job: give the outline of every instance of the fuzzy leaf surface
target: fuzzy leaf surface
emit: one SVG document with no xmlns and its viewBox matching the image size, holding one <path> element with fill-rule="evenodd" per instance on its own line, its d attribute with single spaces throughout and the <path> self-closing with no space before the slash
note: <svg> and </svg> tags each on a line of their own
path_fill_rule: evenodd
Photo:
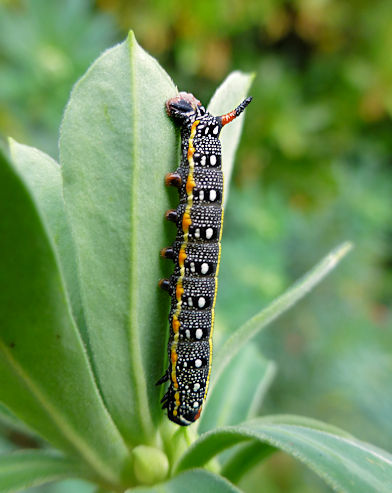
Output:
<svg viewBox="0 0 392 493">
<path fill-rule="evenodd" d="M 106 481 L 115 483 L 119 482 L 128 452 L 123 441 L 106 410 L 98 392 L 82 341 L 74 323 L 66 295 L 60 268 L 53 244 L 34 197 L 30 193 L 22 178 L 4 155 L 0 153 L 0 216 L 0 254 L 2 259 L 0 269 L 0 401 L 20 419 L 57 447 L 77 455 L 89 468 Z"/>
<path fill-rule="evenodd" d="M 10 138 L 9 143 L 9 150 L 12 164 L 14 165 L 32 194 L 39 208 L 58 255 L 74 317 L 80 330 L 84 336 L 84 321 L 78 279 L 75 252 L 70 229 L 66 218 L 64 202 L 62 194 L 62 178 L 59 164 L 45 153 L 33 147 L 21 144 Z"/>
<path fill-rule="evenodd" d="M 178 466 L 179 471 L 190 468 L 200 467 L 222 451 L 244 441 L 251 440 L 260 442 L 260 453 L 267 447 L 272 447 L 283 450 L 305 464 L 337 491 L 364 493 L 371 491 L 376 491 L 380 493 L 389 493 L 392 489 L 392 454 L 340 432 L 334 433 L 334 428 L 314 420 L 308 420 L 308 427 L 306 418 L 298 418 L 298 424 L 295 424 L 296 416 L 287 417 L 283 416 L 250 421 L 237 426 L 221 428 L 203 435 L 189 448 L 182 458 Z M 270 452 L 266 449 L 266 456 Z"/>
<path fill-rule="evenodd" d="M 10 493 L 22 490 L 31 487 L 40 485 L 52 481 L 56 481 L 61 479 L 80 476 L 80 467 L 77 461 L 42 451 L 26 451 L 0 455 L 0 493 Z"/>
<path fill-rule="evenodd" d="M 63 169 L 65 203 L 74 235 L 79 265 L 82 296 L 94 365 L 100 388 L 109 411 L 128 443 L 134 444 L 151 442 L 154 438 L 156 424 L 163 415 L 159 407 L 160 389 L 154 385 L 163 372 L 167 337 L 167 317 L 169 302 L 166 294 L 158 291 L 157 283 L 162 274 L 162 263 L 159 257 L 159 249 L 165 245 L 166 229 L 163 216 L 169 205 L 168 193 L 164 185 L 164 175 L 177 167 L 177 134 L 165 111 L 165 101 L 177 93 L 174 84 L 157 62 L 138 45 L 131 32 L 127 40 L 104 53 L 90 68 L 74 87 L 62 124 L 60 143 L 60 156 Z"/>
</svg>

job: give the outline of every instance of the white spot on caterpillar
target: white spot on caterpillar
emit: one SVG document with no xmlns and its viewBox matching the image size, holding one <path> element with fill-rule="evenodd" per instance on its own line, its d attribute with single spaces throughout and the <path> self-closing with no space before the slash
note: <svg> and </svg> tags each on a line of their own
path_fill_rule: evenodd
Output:
<svg viewBox="0 0 392 493">
<path fill-rule="evenodd" d="M 194 234 L 195 238 L 199 239 L 200 237 L 200 229 L 198 228 L 196 228 Z"/>
<path fill-rule="evenodd" d="M 191 297 L 188 297 L 188 304 L 189 306 L 193 306 L 193 302 Z"/>
<path fill-rule="evenodd" d="M 200 329 L 197 329 L 195 333 L 196 339 L 201 339 L 203 335 L 203 333 L 202 329 L 198 328 Z"/>
<path fill-rule="evenodd" d="M 208 263 L 203 263 L 201 266 L 201 274 L 205 275 L 209 271 L 209 267 Z"/>
<path fill-rule="evenodd" d="M 199 193 L 199 199 L 200 201 L 204 200 L 204 192 L 202 189 Z"/>
<path fill-rule="evenodd" d="M 206 239 L 211 239 L 213 235 L 213 229 L 211 228 L 207 228 L 206 231 Z"/>
<path fill-rule="evenodd" d="M 217 160 L 216 156 L 215 155 L 211 155 L 210 158 L 210 164 L 214 166 L 216 164 Z"/>
<path fill-rule="evenodd" d="M 205 306 L 206 302 L 206 301 L 204 297 L 200 297 L 198 300 L 198 304 L 199 308 L 203 308 Z"/>
<path fill-rule="evenodd" d="M 206 162 L 206 157 L 204 154 L 201 158 L 200 162 L 202 166 L 205 166 Z"/>
<path fill-rule="evenodd" d="M 202 366 L 202 361 L 200 359 L 196 359 L 195 362 L 195 367 L 198 368 Z"/>
<path fill-rule="evenodd" d="M 212 201 L 212 202 L 216 200 L 217 194 L 215 190 L 210 190 L 209 195 L 210 201 Z"/>
<path fill-rule="evenodd" d="M 190 330 L 188 329 L 186 329 L 185 334 L 187 339 L 190 339 Z"/>
<path fill-rule="evenodd" d="M 190 264 L 190 268 L 191 272 L 192 272 L 194 273 L 196 269 L 195 270 L 195 266 L 194 262 L 191 262 Z"/>
<path fill-rule="evenodd" d="M 200 388 L 200 383 L 195 383 L 193 387 L 193 391 L 195 392 L 199 390 Z"/>
<path fill-rule="evenodd" d="M 208 125 L 205 130 L 205 134 L 206 136 L 209 132 L 209 130 Z"/>
<path fill-rule="evenodd" d="M 195 408 L 198 408 L 199 406 L 199 404 L 196 400 L 193 404 L 194 409 Z"/>
<path fill-rule="evenodd" d="M 216 136 L 219 132 L 219 126 L 216 126 L 213 131 L 213 132 Z"/>
</svg>

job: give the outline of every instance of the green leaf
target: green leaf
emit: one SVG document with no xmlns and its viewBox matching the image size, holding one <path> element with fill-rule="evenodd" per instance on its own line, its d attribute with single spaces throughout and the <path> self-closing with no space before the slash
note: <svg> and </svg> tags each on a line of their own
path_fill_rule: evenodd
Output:
<svg viewBox="0 0 392 493">
<path fill-rule="evenodd" d="M 263 364 L 263 369 L 257 374 L 259 378 L 258 382 L 254 389 L 253 397 L 249 401 L 247 416 L 246 415 L 245 419 L 250 419 L 255 417 L 259 415 L 262 405 L 264 398 L 272 383 L 274 379 L 277 370 L 275 362 L 270 360 L 266 360 L 260 356 L 260 365 Z M 249 374 L 246 377 L 251 378 Z"/>
<path fill-rule="evenodd" d="M 4 156 L 0 152 L 0 256 L 2 260 L 0 266 L 0 400 L 16 415 L 49 441 L 60 448 L 78 455 L 99 477 L 108 482 L 118 483 L 127 455 L 127 450 L 103 404 L 95 384 L 92 372 L 79 334 L 75 327 L 67 301 L 57 258 L 47 231 L 38 209 L 21 178 Z"/>
<path fill-rule="evenodd" d="M 163 372 L 166 352 L 168 301 L 166 294 L 158 291 L 157 282 L 162 275 L 159 248 L 165 246 L 164 212 L 169 206 L 168 194 L 164 186 L 164 175 L 177 167 L 177 137 L 172 123 L 165 113 L 165 101 L 176 94 L 176 88 L 169 77 L 152 57 L 142 50 L 131 32 L 127 40 L 104 53 L 75 86 L 63 120 L 60 143 L 60 153 L 64 177 L 64 195 L 78 255 L 82 296 L 97 377 L 106 405 L 126 440 L 131 444 L 155 442 L 155 424 L 163 417 L 159 404 L 161 390 L 154 385 Z"/>
<path fill-rule="evenodd" d="M 128 490 L 129 493 L 133 492 L 144 493 L 201 493 L 239 493 L 240 490 L 223 478 L 213 473 L 202 470 L 195 470 L 191 471 L 187 471 L 177 476 L 170 480 L 155 487 L 141 487 Z"/>
<path fill-rule="evenodd" d="M 260 418 L 237 426 L 222 428 L 202 435 L 186 452 L 177 467 L 178 471 L 201 466 L 225 449 L 245 441 L 252 439 L 260 442 L 260 451 L 269 452 L 264 448 L 270 446 L 283 450 L 299 460 L 309 467 L 336 490 L 348 492 L 365 493 L 376 491 L 380 493 L 389 493 L 392 489 L 392 455 L 385 451 L 364 442 L 339 434 L 331 433 L 330 427 L 314 420 L 298 419 L 298 424 L 294 424 L 296 419 L 293 415 L 286 419 L 284 417 L 269 419 Z M 308 420 L 309 426 L 304 426 Z"/>
<path fill-rule="evenodd" d="M 66 218 L 62 190 L 62 179 L 60 167 L 56 161 L 46 154 L 36 148 L 20 144 L 9 137 L 9 149 L 11 162 L 19 173 L 35 200 L 49 232 L 59 258 L 60 264 L 65 281 L 74 317 L 80 330 L 85 336 L 84 320 L 78 280 L 75 253 L 71 232 Z"/>
<path fill-rule="evenodd" d="M 223 371 L 231 362 L 233 358 L 253 336 L 287 310 L 303 297 L 325 277 L 330 271 L 334 269 L 346 254 L 351 250 L 352 246 L 350 242 L 345 242 L 332 251 L 325 257 L 312 269 L 300 279 L 289 289 L 265 308 L 249 320 L 230 336 L 226 343 L 218 350 L 214 362 L 211 383 L 213 387 Z"/>
<path fill-rule="evenodd" d="M 232 110 L 248 96 L 248 92 L 255 76 L 236 71 L 231 73 L 219 87 L 214 94 L 208 106 L 208 111 L 212 114 L 217 116 L 228 112 Z M 244 113 L 223 129 L 221 134 L 223 171 L 225 180 L 225 188 L 224 203 L 226 204 L 229 192 L 229 186 L 234 163 L 235 154 L 238 146 L 244 121 Z"/>
<path fill-rule="evenodd" d="M 250 443 L 246 442 L 238 447 L 236 451 L 231 455 L 222 468 L 221 474 L 232 482 L 237 483 L 245 473 L 265 458 L 277 450 L 273 447 L 265 444 L 261 447 L 259 441 L 251 441 Z M 292 424 L 298 426 L 302 426 L 309 427 L 344 437 L 353 438 L 350 434 L 336 427 L 310 418 L 306 418 L 298 416 L 286 415 L 274 415 L 261 418 L 263 423 L 273 423 L 280 424 L 283 420 L 285 424 Z"/>
<path fill-rule="evenodd" d="M 246 419 L 254 417 L 263 396 L 269 386 L 275 372 L 275 364 L 264 359 L 253 344 L 248 344 L 241 353 L 236 355 L 221 375 L 213 390 L 209 395 L 200 418 L 198 430 L 200 434 L 220 426 L 238 424 Z"/>
<path fill-rule="evenodd" d="M 343 437 L 348 438 L 354 438 L 351 434 L 340 428 L 330 424 L 312 418 L 295 415 L 283 414 L 277 414 L 275 415 L 270 415 L 257 418 L 251 421 L 266 423 L 271 424 L 281 424 L 283 421 L 285 424 L 297 426 L 302 426 L 322 431 Z"/>
<path fill-rule="evenodd" d="M 221 471 L 220 472 L 222 476 L 223 476 L 233 483 L 237 484 L 242 477 L 251 469 L 277 450 L 274 447 L 266 445 L 261 447 L 259 441 L 251 441 L 250 443 L 246 442 L 244 444 L 240 444 L 232 455 L 225 461 Z"/>
<path fill-rule="evenodd" d="M 36 486 L 52 481 L 73 477 L 83 476 L 83 473 L 76 461 L 68 458 L 42 451 L 26 451 L 0 455 L 0 493 L 9 493 Z"/>
<path fill-rule="evenodd" d="M 29 436 L 36 438 L 37 435 L 27 426 L 20 420 L 5 406 L 0 401 L 0 424 L 4 426 L 8 429 L 10 429 Z"/>
</svg>

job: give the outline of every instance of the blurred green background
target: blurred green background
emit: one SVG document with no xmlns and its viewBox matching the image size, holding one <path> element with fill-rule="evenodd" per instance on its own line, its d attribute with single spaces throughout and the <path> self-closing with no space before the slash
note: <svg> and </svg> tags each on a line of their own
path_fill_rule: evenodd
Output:
<svg viewBox="0 0 392 493">
<path fill-rule="evenodd" d="M 355 250 L 326 281 L 257 339 L 260 351 L 279 365 L 277 375 L 261 412 L 301 414 L 330 422 L 391 451 L 392 445 L 392 340 L 390 303 L 392 292 L 392 118 L 392 3 L 388 1 L 296 0 L 199 0 L 187 3 L 178 1 L 74 0 L 0 0 L 0 132 L 45 151 L 57 158 L 58 128 L 72 85 L 102 51 L 123 38 L 132 27 L 140 44 L 159 60 L 181 90 L 191 91 L 206 103 L 228 72 L 237 69 L 257 74 L 250 94 L 255 98 L 248 110 L 241 147 L 238 153 L 231 195 L 226 213 L 217 313 L 217 337 L 223 337 L 278 295 L 329 250 L 347 238 L 355 243 Z M 303 467 L 279 453 L 254 472 L 240 485 L 248 491 L 285 492 L 321 492 L 330 491 Z M 72 482 L 57 486 L 41 488 L 34 491 L 92 491 L 87 487 Z M 19 446 L 20 439 L 5 430 L 4 448 Z"/>
</svg>

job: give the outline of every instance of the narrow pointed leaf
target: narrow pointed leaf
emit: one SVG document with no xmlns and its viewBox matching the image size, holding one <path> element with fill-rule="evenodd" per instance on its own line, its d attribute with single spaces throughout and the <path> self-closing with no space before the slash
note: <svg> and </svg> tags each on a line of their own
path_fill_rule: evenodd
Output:
<svg viewBox="0 0 392 493">
<path fill-rule="evenodd" d="M 99 476 L 110 482 L 118 482 L 127 456 L 127 450 L 100 398 L 80 336 L 74 325 L 58 263 L 51 241 L 38 209 L 19 175 L 4 156 L 0 153 L 0 255 L 2 260 L 0 266 L 0 400 L 19 418 L 56 446 L 77 455 Z"/>
<path fill-rule="evenodd" d="M 9 149 L 11 161 L 34 197 L 49 232 L 59 258 L 60 264 L 67 288 L 67 292 L 72 307 L 72 311 L 78 326 L 84 336 L 84 321 L 78 280 L 76 258 L 70 229 L 66 217 L 62 189 L 62 178 L 59 164 L 49 156 L 36 148 L 21 144 L 10 138 L 9 143 Z"/>
<path fill-rule="evenodd" d="M 42 451 L 26 451 L 0 455 L 0 493 L 9 493 L 19 491 L 31 487 L 40 485 L 48 482 L 67 478 L 83 476 L 84 474 L 77 462 L 77 461 L 57 455 Z"/>
<path fill-rule="evenodd" d="M 250 441 L 240 445 L 236 451 L 232 454 L 224 464 L 220 473 L 230 481 L 237 483 L 248 471 L 262 460 L 270 455 L 276 450 L 273 446 L 265 444 L 261 447 L 259 441 Z M 286 424 L 292 424 L 296 426 L 302 426 L 309 427 L 344 437 L 353 438 L 350 434 L 334 426 L 309 418 L 305 418 L 300 416 L 290 415 L 273 415 L 260 418 L 263 423 L 278 424 L 283 422 Z"/>
<path fill-rule="evenodd" d="M 332 251 L 325 257 L 311 270 L 300 279 L 290 288 L 268 306 L 253 317 L 231 335 L 227 341 L 217 352 L 213 367 L 212 378 L 212 387 L 222 372 L 248 341 L 266 326 L 287 310 L 302 298 L 326 276 L 330 271 L 334 269 L 337 265 L 351 249 L 352 245 L 347 241 Z"/>
<path fill-rule="evenodd" d="M 219 87 L 214 94 L 208 106 L 208 111 L 215 115 L 219 115 L 227 113 L 232 110 L 249 95 L 249 90 L 255 75 L 236 71 L 231 73 Z M 230 181 L 234 165 L 234 161 L 242 130 L 245 114 L 243 114 L 228 125 L 223 129 L 221 134 L 223 170 L 225 181 L 225 186 L 224 203 L 226 203 L 228 198 Z"/>
<path fill-rule="evenodd" d="M 251 440 L 260 442 L 260 452 L 268 452 L 265 447 L 273 447 L 283 450 L 302 462 L 309 467 L 336 490 L 346 492 L 366 493 L 370 491 L 376 491 L 380 493 L 389 493 L 392 489 L 392 454 L 361 441 L 325 430 L 331 430 L 329 426 L 309 420 L 309 427 L 305 426 L 306 418 L 300 418 L 296 426 L 294 417 L 289 417 L 286 422 L 282 416 L 279 424 L 277 420 L 259 419 L 243 423 L 242 425 L 222 428 L 202 435 L 187 451 L 178 465 L 178 471 L 201 466 L 223 450 L 245 441 Z"/>
<path fill-rule="evenodd" d="M 157 282 L 162 275 L 159 248 L 165 246 L 164 212 L 169 206 L 168 193 L 164 186 L 164 175 L 177 167 L 177 136 L 172 123 L 165 113 L 165 101 L 176 94 L 176 88 L 169 77 L 152 57 L 142 50 L 131 33 L 126 41 L 105 52 L 74 87 L 63 121 L 60 142 L 60 154 L 64 172 L 64 196 L 78 255 L 82 295 L 95 369 L 100 387 L 109 411 L 126 440 L 132 444 L 154 440 L 156 423 L 163 415 L 159 405 L 160 389 L 154 385 L 161 375 L 166 351 L 168 299 L 166 293 L 158 293 Z"/>
<path fill-rule="evenodd" d="M 196 493 L 200 492 L 207 493 L 240 493 L 240 490 L 220 476 L 204 470 L 194 470 L 192 471 L 187 471 L 179 475 L 164 483 L 151 487 L 141 487 L 128 490 L 128 493 L 134 492 L 143 493 Z"/>
<path fill-rule="evenodd" d="M 7 429 L 14 430 L 20 433 L 34 437 L 38 436 L 27 426 L 20 420 L 5 406 L 0 401 L 0 424 L 4 425 Z"/>
<path fill-rule="evenodd" d="M 269 386 L 273 376 L 275 365 L 271 362 L 264 359 L 260 354 L 255 346 L 248 344 L 231 362 L 225 369 L 209 396 L 205 404 L 199 422 L 198 430 L 200 434 L 220 426 L 239 424 L 246 419 L 254 416 L 255 408 L 256 404 L 254 404 L 252 410 L 250 405 L 256 398 L 257 406 L 261 400 L 262 395 Z"/>
<path fill-rule="evenodd" d="M 248 410 L 247 415 L 245 419 L 250 419 L 254 418 L 260 414 L 260 410 L 263 404 L 264 398 L 268 391 L 275 377 L 277 369 L 276 362 L 262 358 L 265 367 L 261 378 L 259 378 L 258 385 L 255 387 L 253 396 L 250 400 L 250 405 L 248 406 Z"/>
<path fill-rule="evenodd" d="M 248 421 L 251 422 L 270 424 L 279 424 L 284 423 L 287 425 L 302 426 L 322 431 L 343 437 L 348 438 L 354 438 L 353 435 L 342 429 L 334 425 L 315 419 L 296 415 L 284 414 L 278 414 L 274 415 L 270 415 L 259 417 Z"/>
</svg>

